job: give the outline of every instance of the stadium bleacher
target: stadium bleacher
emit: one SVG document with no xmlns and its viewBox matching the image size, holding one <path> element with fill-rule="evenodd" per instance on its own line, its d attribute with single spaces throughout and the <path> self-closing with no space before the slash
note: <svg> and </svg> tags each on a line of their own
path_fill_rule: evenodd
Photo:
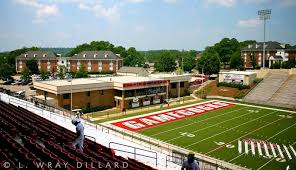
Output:
<svg viewBox="0 0 296 170">
<path fill-rule="evenodd" d="M 42 169 L 59 169 L 55 165 L 61 165 L 62 169 L 77 169 L 77 165 L 83 169 L 96 169 L 100 168 L 107 169 L 131 169 L 152 170 L 153 168 L 147 165 L 132 159 L 127 159 L 117 155 L 115 153 L 112 149 L 99 144 L 89 139 L 85 138 L 84 145 L 84 153 L 77 150 L 71 145 L 76 135 L 75 133 L 35 114 L 21 107 L 17 107 L 0 101 L 0 155 L 0 168 L 1 170 L 7 161 L 11 169 L 23 169 L 19 167 L 23 167 L 33 169 L 41 165 L 45 165 Z M 128 168 L 123 165 L 128 165 Z M 62 166 L 66 164 L 68 166 Z"/>
<path fill-rule="evenodd" d="M 296 76 L 294 75 L 289 75 L 287 72 L 273 71 L 266 76 L 263 81 L 258 84 L 246 97 L 245 95 L 244 101 L 252 103 L 265 104 L 275 106 L 284 107 L 288 107 L 290 108 L 296 105 Z"/>
</svg>

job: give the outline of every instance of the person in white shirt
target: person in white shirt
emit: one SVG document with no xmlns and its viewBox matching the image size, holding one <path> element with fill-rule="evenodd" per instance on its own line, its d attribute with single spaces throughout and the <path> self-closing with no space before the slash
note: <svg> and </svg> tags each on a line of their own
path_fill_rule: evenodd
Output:
<svg viewBox="0 0 296 170">
<path fill-rule="evenodd" d="M 81 119 L 75 118 L 73 119 L 72 120 L 72 124 L 76 126 L 76 137 L 73 143 L 72 142 L 72 146 L 73 146 L 79 150 L 79 151 L 83 152 L 84 135 L 84 127 L 80 120 Z"/>
</svg>

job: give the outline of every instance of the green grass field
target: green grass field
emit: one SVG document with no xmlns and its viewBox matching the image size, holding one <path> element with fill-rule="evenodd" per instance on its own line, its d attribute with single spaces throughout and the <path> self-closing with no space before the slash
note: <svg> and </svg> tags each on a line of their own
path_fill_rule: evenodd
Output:
<svg viewBox="0 0 296 170">
<path fill-rule="evenodd" d="M 149 129 L 148 128 L 137 132 L 180 147 L 200 153 L 244 167 L 251 169 L 284 170 L 289 165 L 296 164 L 296 158 L 289 146 L 292 145 L 296 150 L 296 113 L 285 111 L 280 111 L 273 109 L 262 108 L 254 106 L 238 105 L 210 112 L 193 117 L 161 125 Z M 280 145 L 283 154 L 285 159 L 281 158 L 280 151 L 276 150 L 277 158 L 273 157 L 271 148 L 268 149 L 271 156 L 268 158 L 263 146 L 262 149 L 263 156 L 259 156 L 258 147 L 255 151 L 255 155 L 252 155 L 250 144 L 248 148 L 248 154 L 245 153 L 244 144 L 241 154 L 238 150 L 238 140 L 244 140 L 248 139 L 261 140 Z M 288 147 L 292 160 L 288 159 L 288 153 L 285 152 L 284 145 Z"/>
</svg>

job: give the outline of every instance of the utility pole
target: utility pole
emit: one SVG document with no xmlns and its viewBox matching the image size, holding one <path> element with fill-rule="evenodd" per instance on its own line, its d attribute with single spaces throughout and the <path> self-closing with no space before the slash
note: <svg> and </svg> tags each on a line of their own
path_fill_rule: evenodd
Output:
<svg viewBox="0 0 296 170">
<path fill-rule="evenodd" d="M 258 14 L 261 20 L 263 20 L 264 24 L 264 35 L 263 50 L 263 69 L 265 69 L 265 47 L 266 49 L 265 44 L 266 39 L 265 41 L 266 35 L 265 37 L 266 27 L 266 20 L 269 20 L 271 17 L 271 11 L 270 9 L 268 10 L 260 10 L 259 9 Z"/>
</svg>

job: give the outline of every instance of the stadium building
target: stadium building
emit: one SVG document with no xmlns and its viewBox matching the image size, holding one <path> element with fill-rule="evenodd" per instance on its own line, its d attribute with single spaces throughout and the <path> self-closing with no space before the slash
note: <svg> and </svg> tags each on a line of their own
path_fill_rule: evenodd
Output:
<svg viewBox="0 0 296 170">
<path fill-rule="evenodd" d="M 38 70 L 45 70 L 52 73 L 56 72 L 59 65 L 64 66 L 68 72 L 75 72 L 79 69 L 80 65 L 83 65 L 87 72 L 93 72 L 115 73 L 123 66 L 123 60 L 118 53 L 118 55 L 110 51 L 84 51 L 75 55 L 71 57 L 61 57 L 61 55 L 52 52 L 36 51 L 29 51 L 16 57 L 16 72 L 21 72 L 27 67 L 26 64 L 28 60 L 32 59 L 36 59 L 38 63 Z"/>
<path fill-rule="evenodd" d="M 296 59 L 296 46 L 292 46 L 288 44 L 283 44 L 278 42 L 268 41 L 270 42 L 266 42 L 265 47 L 266 51 L 265 64 L 266 67 L 271 67 L 275 62 L 279 62 L 292 61 Z M 252 54 L 253 54 L 256 61 L 256 64 L 261 67 L 263 66 L 263 42 L 259 42 L 254 44 L 249 45 L 241 51 L 241 54 L 243 58 L 245 68 L 252 68 L 251 55 Z"/>
<path fill-rule="evenodd" d="M 69 110 L 71 109 L 71 102 L 72 104 L 72 109 L 77 109 L 89 107 L 106 106 L 116 107 L 122 109 L 132 108 L 144 106 L 161 103 L 166 99 L 170 97 L 178 97 L 186 95 L 189 86 L 189 82 L 191 79 L 191 75 L 154 74 L 145 77 L 128 75 L 126 76 L 116 76 L 93 78 L 87 78 L 68 80 L 62 80 L 40 81 L 33 82 L 33 84 L 36 89 L 37 96 L 33 98 L 40 102 L 47 102 Z M 71 93 L 72 95 L 72 103 L 71 100 Z"/>
</svg>

